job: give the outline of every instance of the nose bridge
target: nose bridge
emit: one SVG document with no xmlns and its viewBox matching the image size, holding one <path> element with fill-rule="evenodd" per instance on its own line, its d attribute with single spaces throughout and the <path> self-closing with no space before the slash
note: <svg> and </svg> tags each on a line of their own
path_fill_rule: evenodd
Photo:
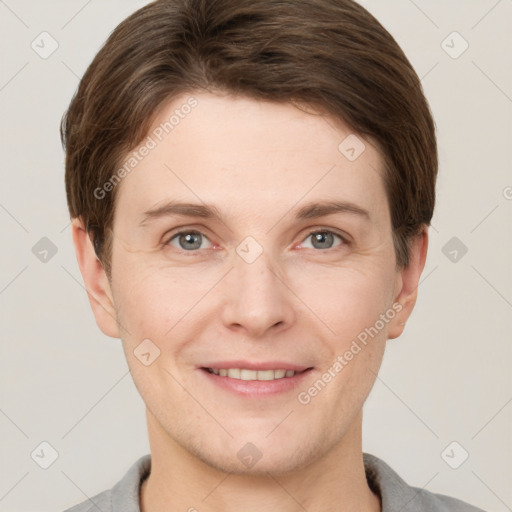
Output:
<svg viewBox="0 0 512 512">
<path fill-rule="evenodd" d="M 229 276 L 228 293 L 228 304 L 224 310 L 223 319 L 226 324 L 243 326 L 254 335 L 261 334 L 269 328 L 277 324 L 290 322 L 292 315 L 292 305 L 290 301 L 290 295 L 282 281 L 276 263 L 273 259 L 271 251 L 267 251 L 255 238 L 248 236 L 237 246 L 233 261 L 233 269 Z"/>
</svg>

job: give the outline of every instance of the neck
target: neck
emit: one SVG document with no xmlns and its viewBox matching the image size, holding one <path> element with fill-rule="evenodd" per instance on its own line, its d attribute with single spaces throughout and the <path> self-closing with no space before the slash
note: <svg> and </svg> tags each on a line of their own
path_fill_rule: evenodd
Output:
<svg viewBox="0 0 512 512">
<path fill-rule="evenodd" d="M 141 512 L 173 512 L 177 511 L 202 512 L 234 512 L 242 509 L 246 512 L 259 512 L 266 509 L 295 512 L 300 508 L 309 512 L 333 511 L 340 512 L 381 512 L 380 498 L 372 492 L 368 485 L 363 462 L 361 438 L 362 422 L 362 412 L 345 434 L 340 442 L 325 454 L 302 468 L 284 475 L 254 475 L 226 473 L 206 464 L 191 454 L 167 435 L 148 411 L 148 428 L 151 450 L 151 473 L 141 486 L 140 501 Z"/>
</svg>

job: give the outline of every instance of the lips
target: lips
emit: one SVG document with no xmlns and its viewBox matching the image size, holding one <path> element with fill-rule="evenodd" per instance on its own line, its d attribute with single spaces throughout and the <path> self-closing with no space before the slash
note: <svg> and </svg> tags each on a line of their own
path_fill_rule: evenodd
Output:
<svg viewBox="0 0 512 512">
<path fill-rule="evenodd" d="M 253 363 L 246 361 L 226 361 L 222 362 L 209 362 L 196 368 L 205 377 L 206 381 L 220 389 L 236 395 L 245 399 L 249 398 L 257 400 L 264 399 L 281 395 L 285 396 L 295 390 L 304 385 L 304 381 L 314 371 L 314 367 L 308 367 L 281 361 L 275 361 L 260 363 Z"/>
</svg>

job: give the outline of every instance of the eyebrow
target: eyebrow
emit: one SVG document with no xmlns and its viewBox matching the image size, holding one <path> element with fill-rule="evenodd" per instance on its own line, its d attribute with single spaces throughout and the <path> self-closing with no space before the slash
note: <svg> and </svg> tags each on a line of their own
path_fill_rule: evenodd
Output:
<svg viewBox="0 0 512 512">
<path fill-rule="evenodd" d="M 166 217 L 175 216 L 181 216 L 194 217 L 219 220 L 220 222 L 225 223 L 222 215 L 218 209 L 213 205 L 189 203 L 174 201 L 169 201 L 164 204 L 144 212 L 143 217 L 139 225 L 144 226 L 153 220 Z M 296 215 L 296 220 L 312 219 L 324 216 L 342 213 L 356 215 L 367 221 L 371 220 L 370 213 L 365 209 L 353 203 L 345 201 L 326 201 L 322 202 L 315 202 L 309 203 L 297 210 Z"/>
</svg>

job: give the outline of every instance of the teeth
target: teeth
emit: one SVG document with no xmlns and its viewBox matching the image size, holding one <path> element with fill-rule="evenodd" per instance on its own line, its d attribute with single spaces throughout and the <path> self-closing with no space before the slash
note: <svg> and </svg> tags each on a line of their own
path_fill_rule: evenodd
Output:
<svg viewBox="0 0 512 512">
<path fill-rule="evenodd" d="M 279 379 L 286 377 L 291 377 L 298 373 L 292 370 L 276 369 L 278 370 L 261 370 L 257 371 L 253 370 L 233 368 L 227 369 L 216 369 L 208 368 L 208 371 L 217 375 L 224 377 L 228 377 L 241 380 L 250 381 L 256 380 L 263 381 L 269 381 Z"/>
<path fill-rule="evenodd" d="M 228 369 L 227 372 L 227 376 L 231 378 L 240 379 L 241 370 L 239 369 Z"/>
<path fill-rule="evenodd" d="M 257 379 L 260 380 L 265 380 L 267 381 L 276 379 L 275 378 L 275 374 L 274 370 L 267 370 L 265 371 L 258 371 L 257 374 Z"/>
<path fill-rule="evenodd" d="M 241 369 L 240 374 L 240 380 L 246 380 L 244 381 L 251 380 L 258 380 L 258 374 L 259 372 L 253 370 Z"/>
</svg>

